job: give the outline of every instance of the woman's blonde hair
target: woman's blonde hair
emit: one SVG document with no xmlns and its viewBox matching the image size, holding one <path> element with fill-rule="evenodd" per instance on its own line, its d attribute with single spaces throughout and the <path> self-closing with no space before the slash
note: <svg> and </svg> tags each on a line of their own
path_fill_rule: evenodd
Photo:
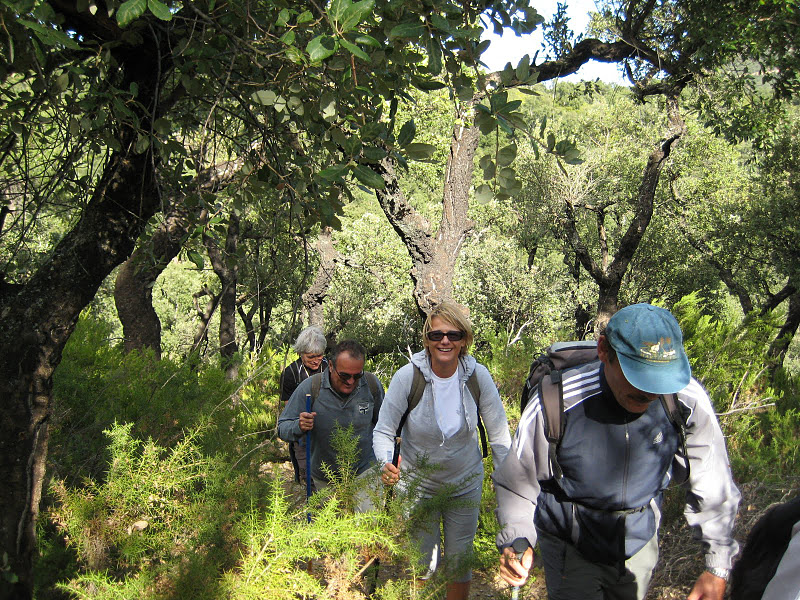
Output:
<svg viewBox="0 0 800 600">
<path fill-rule="evenodd" d="M 461 348 L 459 356 L 465 355 L 472 344 L 474 336 L 471 322 L 459 305 L 451 301 L 443 301 L 432 309 L 428 315 L 423 326 L 422 334 L 423 346 L 427 351 L 430 343 L 427 337 L 427 333 L 432 330 L 431 322 L 434 317 L 438 317 L 443 320 L 448 322 L 464 333 L 464 337 L 465 345 Z"/>
</svg>

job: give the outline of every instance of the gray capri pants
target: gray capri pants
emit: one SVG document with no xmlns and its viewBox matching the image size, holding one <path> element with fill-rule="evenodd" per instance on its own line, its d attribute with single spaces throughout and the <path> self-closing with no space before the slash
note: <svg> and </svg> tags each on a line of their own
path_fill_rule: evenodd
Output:
<svg viewBox="0 0 800 600">
<path fill-rule="evenodd" d="M 432 511 L 423 518 L 413 536 L 421 553 L 421 567 L 427 567 L 427 572 L 421 579 L 430 578 L 439 565 L 442 543 L 442 536 L 440 532 L 440 524 L 444 534 L 444 557 L 448 570 L 455 574 L 454 582 L 469 582 L 473 576 L 471 570 L 466 566 L 471 556 L 478 523 L 482 490 L 480 485 L 476 488 L 454 497 L 451 500 L 459 501 L 458 506 L 444 511 Z"/>
</svg>

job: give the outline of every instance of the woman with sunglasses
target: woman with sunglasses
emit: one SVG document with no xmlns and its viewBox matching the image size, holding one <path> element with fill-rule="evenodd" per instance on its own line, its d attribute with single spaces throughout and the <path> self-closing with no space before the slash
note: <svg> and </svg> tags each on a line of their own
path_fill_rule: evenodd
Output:
<svg viewBox="0 0 800 600">
<path fill-rule="evenodd" d="M 474 339 L 471 324 L 458 305 L 445 301 L 434 308 L 428 316 L 423 327 L 423 350 L 413 355 L 410 363 L 395 372 L 385 397 L 373 435 L 373 446 L 377 460 L 385 464 L 380 475 L 385 486 L 397 483 L 407 488 L 410 479 L 414 479 L 414 491 L 419 501 L 435 496 L 444 489 L 451 490 L 451 501 L 441 510 L 425 510 L 421 526 L 415 528 L 415 539 L 420 549 L 427 572 L 422 579 L 428 579 L 437 568 L 441 548 L 440 523 L 444 533 L 444 556 L 450 580 L 447 586 L 447 600 L 468 599 L 471 576 L 469 561 L 478 522 L 483 476 L 483 464 L 477 428 L 479 410 L 492 448 L 495 464 L 499 464 L 507 453 L 511 442 L 505 412 L 495 384 L 487 369 L 466 352 Z M 408 407 L 415 367 L 425 378 L 425 388 L 418 404 L 408 413 L 403 427 L 399 467 L 392 464 L 396 431 Z M 471 394 L 467 382 L 474 372 L 480 388 L 480 408 Z M 420 471 L 416 468 L 424 460 L 433 468 Z"/>
</svg>

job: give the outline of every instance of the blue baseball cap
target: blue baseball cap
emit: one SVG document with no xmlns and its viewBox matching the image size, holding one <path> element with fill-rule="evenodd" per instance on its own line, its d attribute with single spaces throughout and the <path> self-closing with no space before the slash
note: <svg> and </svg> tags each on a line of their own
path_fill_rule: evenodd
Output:
<svg viewBox="0 0 800 600">
<path fill-rule="evenodd" d="M 676 319 L 668 310 L 648 304 L 641 303 L 628 306 L 621 309 L 611 317 L 606 327 L 605 336 L 618 357 L 623 373 L 628 382 L 640 390 L 648 393 L 661 394 L 677 393 L 689 384 L 691 377 L 691 369 L 683 345 L 682 332 Z"/>
</svg>

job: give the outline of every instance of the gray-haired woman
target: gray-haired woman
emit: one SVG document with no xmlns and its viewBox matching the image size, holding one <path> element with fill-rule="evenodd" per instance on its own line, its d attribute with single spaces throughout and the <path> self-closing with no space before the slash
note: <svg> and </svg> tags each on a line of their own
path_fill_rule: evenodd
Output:
<svg viewBox="0 0 800 600">
<path fill-rule="evenodd" d="M 285 368 L 281 376 L 281 402 L 284 407 L 299 384 L 304 380 L 314 374 L 323 372 L 328 366 L 324 353 L 327 345 L 327 341 L 322 330 L 315 326 L 309 326 L 302 330 L 292 347 L 300 357 Z M 304 438 L 300 441 L 290 443 L 289 448 L 290 457 L 294 470 L 296 483 L 305 482 L 306 460 L 306 451 Z"/>
</svg>

